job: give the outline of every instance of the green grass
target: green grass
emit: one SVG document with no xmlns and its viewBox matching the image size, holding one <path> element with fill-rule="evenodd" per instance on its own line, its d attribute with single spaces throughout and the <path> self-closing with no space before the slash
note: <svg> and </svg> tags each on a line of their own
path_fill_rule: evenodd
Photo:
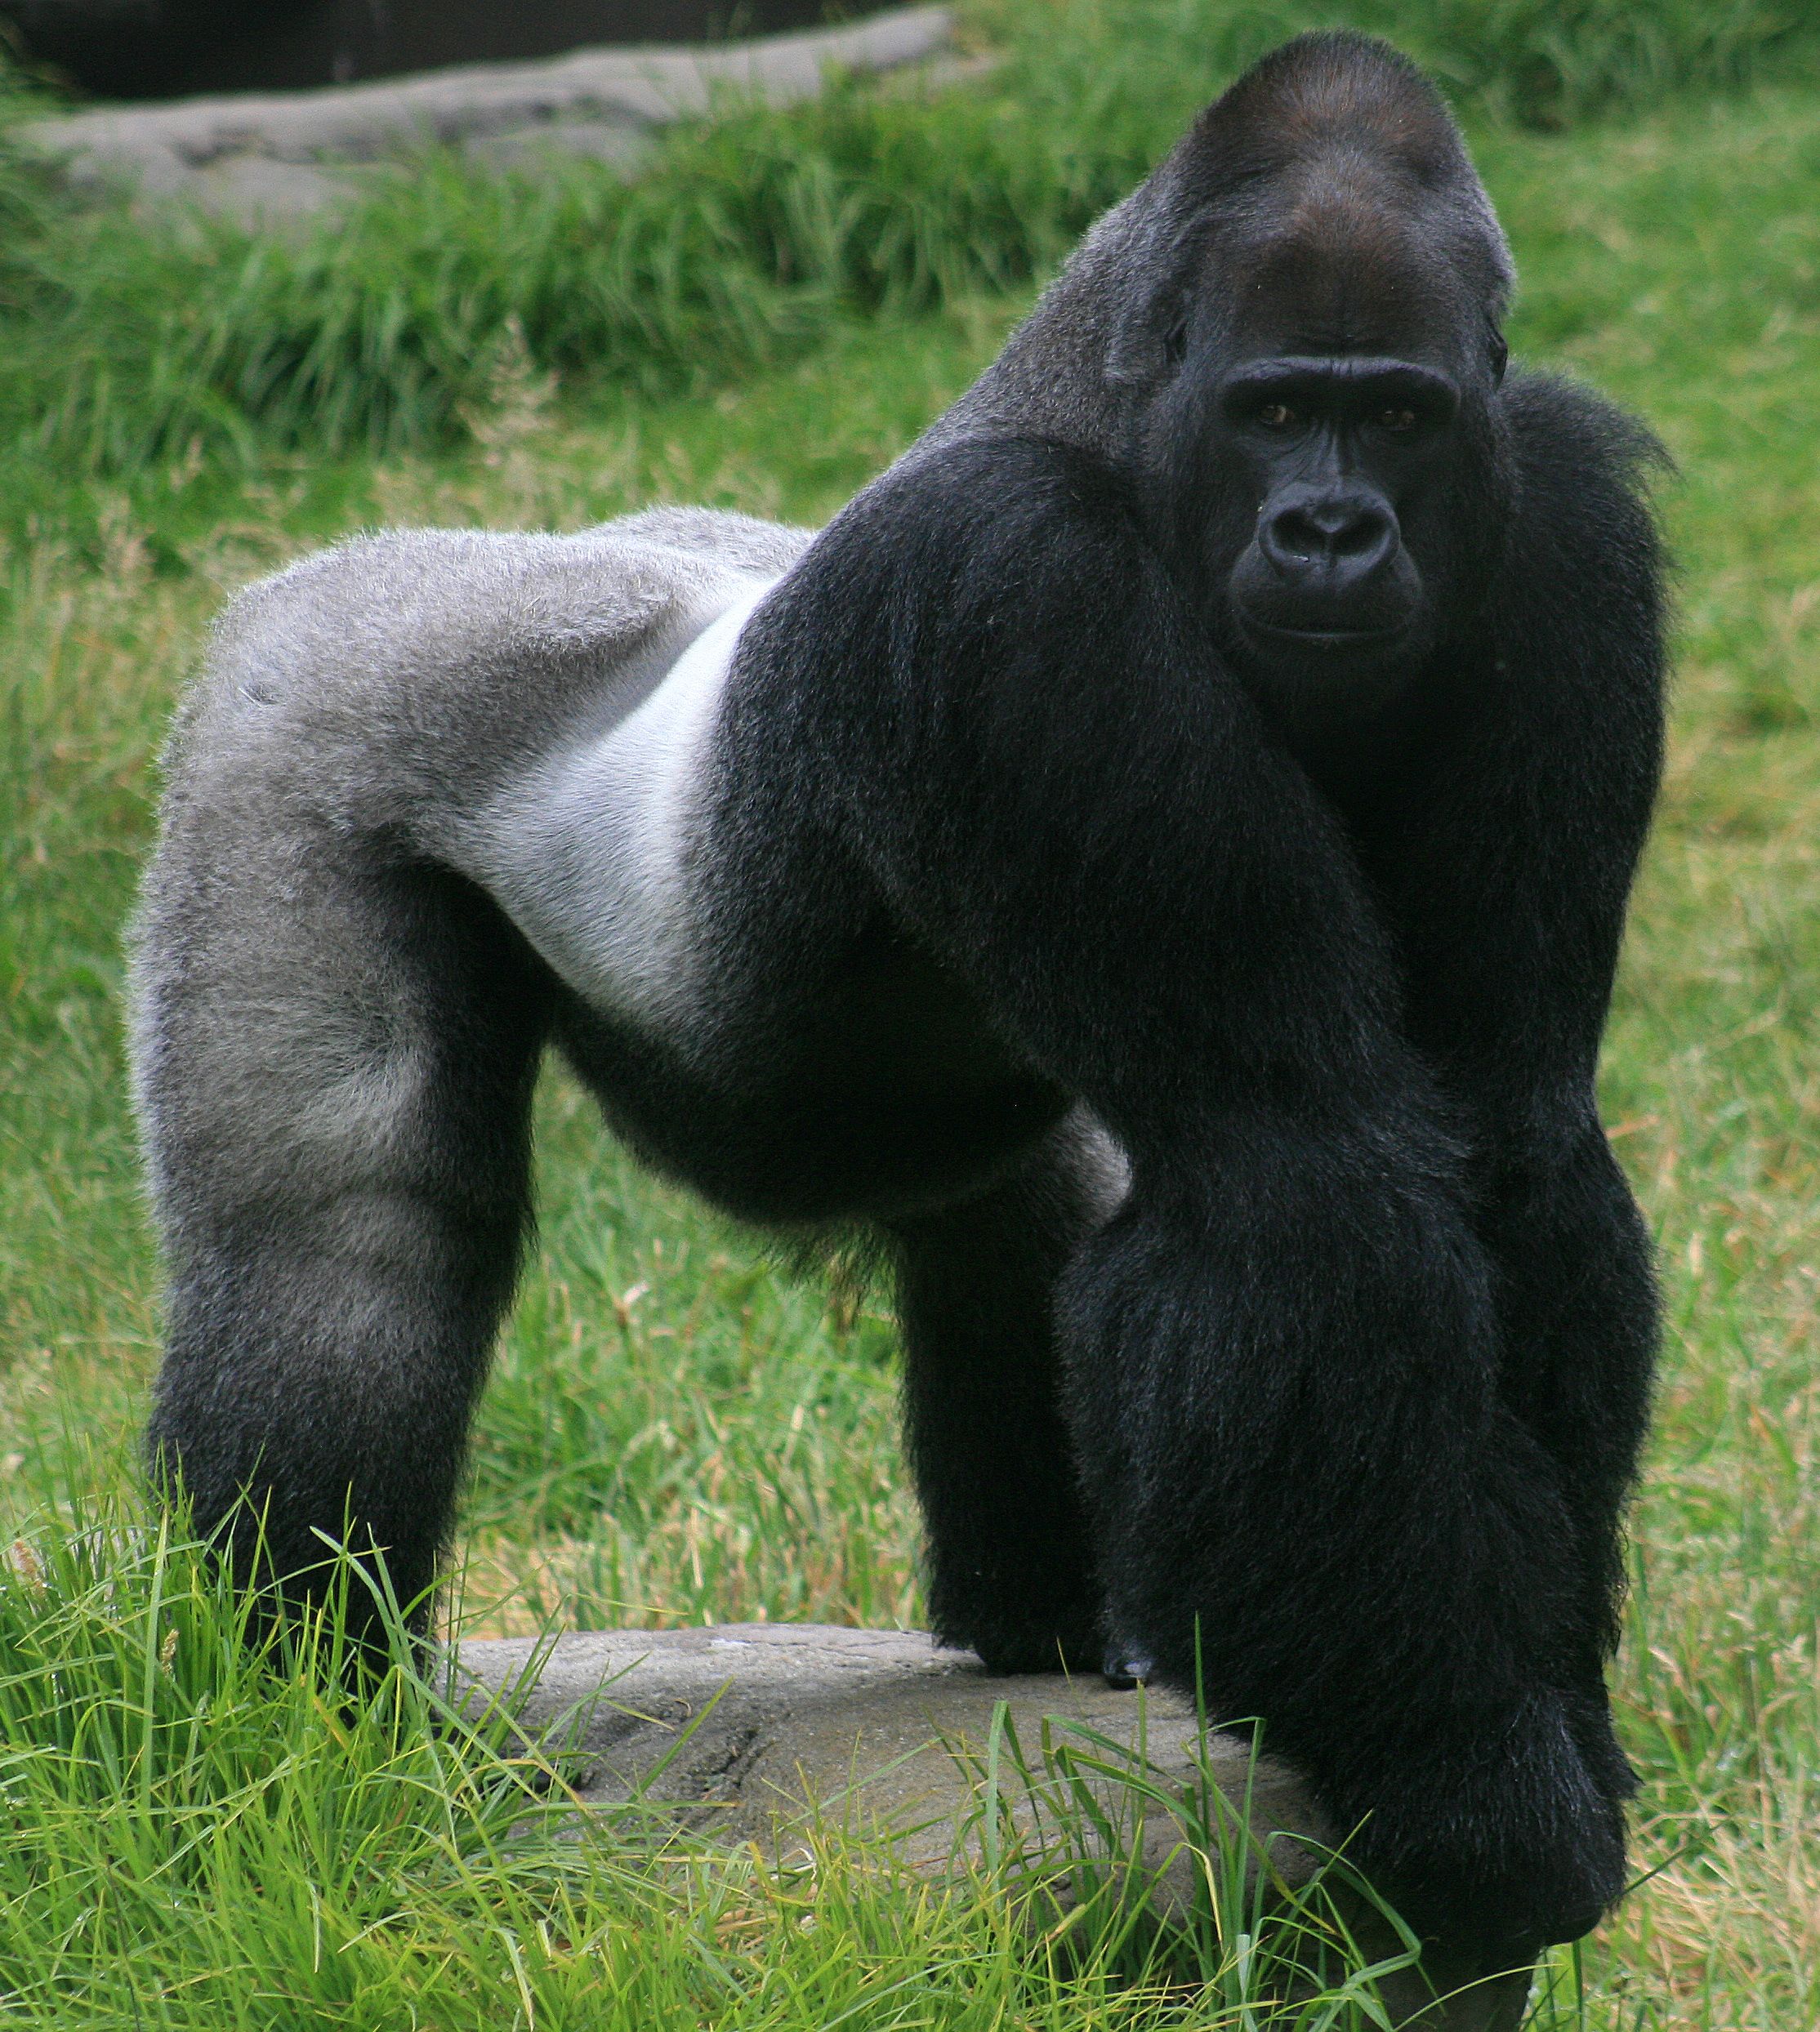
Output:
<svg viewBox="0 0 1820 2032">
<path fill-rule="evenodd" d="M 894 1877 L 873 1851 L 832 1844 L 810 1883 L 679 1851 L 654 1860 L 642 1826 L 601 1826 L 582 1851 L 497 1838 L 502 1816 L 535 1817 L 500 1739 L 436 1737 L 420 1689 L 359 1723 L 313 1700 L 301 1673 L 256 1680 L 232 1665 L 231 1615 L 181 1548 L 165 1559 L 119 1535 L 121 1490 L 156 1344 L 155 1276 L 135 1179 L 119 1055 L 118 929 L 149 829 L 150 760 L 171 697 L 224 590 L 333 533 L 372 519 L 569 526 L 655 497 L 707 500 L 809 519 L 825 515 L 992 354 L 1013 309 L 975 292 L 929 316 L 838 311 L 793 363 L 688 397 L 622 388 L 551 394 L 534 359 L 495 360 L 470 443 L 384 461 L 261 448 L 252 469 L 179 468 L 180 485 L 94 491 L 87 527 L 16 541 L 0 583 L 0 985 L 7 1008 L 0 1099 L 0 1505 L 48 1549 L 0 1591 L 0 2019 L 43 2025 L 596 2025 L 1073 2027 L 1220 2021 L 1214 2004 L 1051 1968 L 989 1901 L 944 1901 Z M 1538 2018 L 1548 2032 L 1783 2032 L 1820 2022 L 1820 1336 L 1814 1211 L 1820 1183 L 1820 93 L 1791 87 L 1546 136 L 1486 123 L 1475 141 L 1526 273 L 1517 349 L 1582 371 L 1648 415 L 1682 466 L 1664 498 L 1682 564 L 1680 670 L 1666 797 L 1640 889 L 1604 1066 L 1605 1112 L 1660 1241 L 1669 1320 L 1657 1424 L 1635 1526 L 1637 1581 L 1617 1678 L 1621 1729 L 1644 1775 L 1637 1854 L 1657 1874 L 1606 1927 Z M 760 1616 L 915 1621 L 914 1519 L 896 1450 L 890 1326 L 872 1307 L 780 1278 L 748 1238 L 635 1173 L 602 1139 L 573 1087 L 553 1075 L 538 1102 L 542 1236 L 480 1416 L 464 1549 L 476 1629 Z"/>
</svg>

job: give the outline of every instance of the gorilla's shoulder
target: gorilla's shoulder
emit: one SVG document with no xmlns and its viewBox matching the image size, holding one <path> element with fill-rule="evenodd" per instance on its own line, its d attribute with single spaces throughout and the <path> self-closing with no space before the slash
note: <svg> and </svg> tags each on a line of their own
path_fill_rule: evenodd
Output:
<svg viewBox="0 0 1820 2032">
<path fill-rule="evenodd" d="M 1659 607 L 1665 559 L 1652 499 L 1652 483 L 1671 464 L 1664 446 L 1643 421 L 1582 384 L 1555 374 L 1513 371 L 1503 393 L 1519 483 L 1520 509 L 1506 560 L 1506 590 L 1548 601 L 1569 600 L 1598 613 L 1616 599 L 1628 620 L 1634 604 L 1652 610 Z"/>
<path fill-rule="evenodd" d="M 939 439 L 914 448 L 873 484 L 876 489 L 899 501 L 917 503 L 921 512 L 941 524 L 994 521 L 1008 512 L 1086 511 L 1089 515 L 1129 508 L 1135 501 L 1132 482 L 1101 452 L 1037 433 L 997 430 Z"/>
<path fill-rule="evenodd" d="M 1572 514 L 1577 504 L 1604 505 L 1623 501 L 1646 507 L 1649 485 L 1671 463 L 1666 448 L 1643 421 L 1579 381 L 1554 373 L 1513 369 L 1502 394 L 1525 494 L 1546 497 L 1550 511 Z"/>
<path fill-rule="evenodd" d="M 988 599 L 1002 589 L 1035 596 L 1043 586 L 1080 586 L 1080 573 L 1113 569 L 1141 524 L 1139 501 L 1131 482 L 1099 453 L 1039 435 L 989 432 L 944 439 L 914 448 L 850 503 L 822 535 L 810 560 L 816 577 L 835 572 L 850 584 L 882 580 L 954 594 L 969 586 Z"/>
</svg>

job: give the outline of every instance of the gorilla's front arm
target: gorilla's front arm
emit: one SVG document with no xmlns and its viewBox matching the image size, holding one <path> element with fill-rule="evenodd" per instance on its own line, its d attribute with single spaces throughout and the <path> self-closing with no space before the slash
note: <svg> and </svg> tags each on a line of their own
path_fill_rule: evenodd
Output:
<svg viewBox="0 0 1820 2032">
<path fill-rule="evenodd" d="M 1600 1719 L 1581 1744 L 1619 1794 L 1631 1784 L 1604 1718 L 1603 1669 L 1616 1642 L 1622 1547 L 1618 1526 L 1646 1426 L 1657 1326 L 1650 1243 L 1599 1121 L 1595 1086 L 1599 1052 L 1631 879 L 1649 820 L 1662 760 L 1663 679 L 1657 541 L 1631 475 L 1654 450 L 1626 421 L 1572 385 L 1523 377 L 1506 390 L 1523 466 L 1523 506 L 1485 623 L 1476 675 L 1457 686 L 1403 766 L 1385 773 L 1367 824 L 1372 878 L 1403 955 L 1409 1032 L 1444 1082 L 1471 1139 L 1473 1218 L 1497 1267 L 1502 1393 L 1558 1462 L 1577 1540 L 1574 1683 L 1586 1690 Z"/>
</svg>

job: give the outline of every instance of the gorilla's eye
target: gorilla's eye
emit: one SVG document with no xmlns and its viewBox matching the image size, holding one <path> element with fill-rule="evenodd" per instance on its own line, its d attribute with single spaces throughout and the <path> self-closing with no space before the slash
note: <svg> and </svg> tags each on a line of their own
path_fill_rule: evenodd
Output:
<svg viewBox="0 0 1820 2032">
<path fill-rule="evenodd" d="M 1256 412 L 1256 421 L 1266 429 L 1282 430 L 1290 427 L 1298 420 L 1296 412 L 1289 405 L 1278 400 L 1263 404 Z"/>
<path fill-rule="evenodd" d="M 1381 412 L 1377 419 L 1380 426 L 1387 431 L 1396 434 L 1406 434 L 1414 430 L 1417 422 L 1416 412 L 1407 408 L 1390 407 Z"/>
</svg>

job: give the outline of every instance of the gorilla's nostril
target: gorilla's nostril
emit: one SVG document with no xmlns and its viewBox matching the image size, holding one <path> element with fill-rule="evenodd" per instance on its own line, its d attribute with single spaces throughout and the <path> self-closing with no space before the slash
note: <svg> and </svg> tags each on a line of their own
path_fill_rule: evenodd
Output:
<svg viewBox="0 0 1820 2032">
<path fill-rule="evenodd" d="M 1321 556 L 1327 546 L 1325 536 L 1309 515 L 1300 510 L 1290 510 L 1275 518 L 1266 526 L 1278 550 L 1287 557 L 1311 562 Z"/>
<path fill-rule="evenodd" d="M 1332 554 L 1339 557 L 1356 557 L 1383 549 L 1389 538 L 1390 528 L 1388 516 L 1377 510 L 1364 509 L 1349 513 L 1330 533 L 1329 546 Z"/>
</svg>

